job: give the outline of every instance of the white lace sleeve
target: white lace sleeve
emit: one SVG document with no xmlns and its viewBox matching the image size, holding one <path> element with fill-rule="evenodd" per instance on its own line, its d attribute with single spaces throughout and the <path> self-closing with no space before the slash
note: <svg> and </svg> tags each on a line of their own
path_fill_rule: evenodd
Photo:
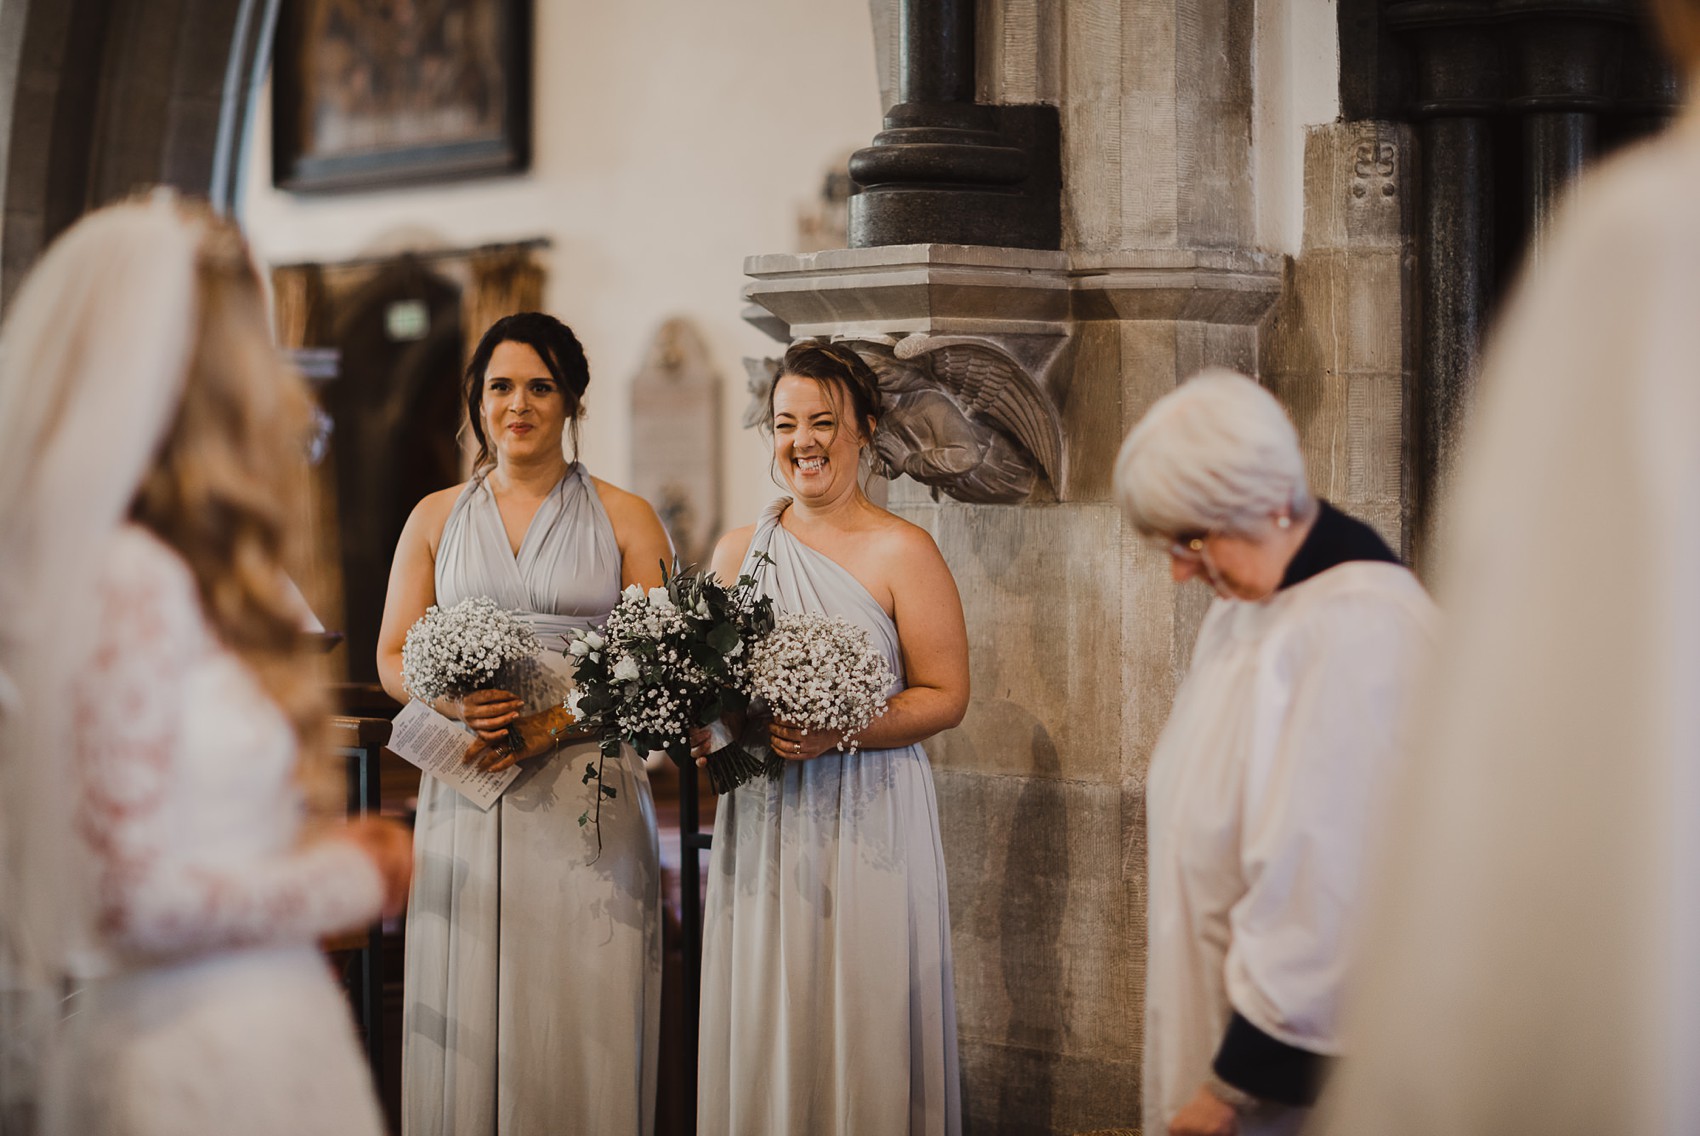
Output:
<svg viewBox="0 0 1700 1136">
<path fill-rule="evenodd" d="M 158 541 L 134 531 L 125 533 L 98 596 L 102 623 L 99 647 L 75 694 L 78 775 L 81 781 L 78 829 L 96 858 L 101 931 L 115 948 L 152 955 L 180 955 L 238 946 L 307 941 L 372 921 L 382 904 L 383 882 L 375 864 L 353 844 L 335 841 L 236 859 L 182 841 L 178 826 L 183 802 L 199 792 L 180 759 L 187 674 L 217 648 L 204 622 L 194 584 L 184 565 Z"/>
</svg>

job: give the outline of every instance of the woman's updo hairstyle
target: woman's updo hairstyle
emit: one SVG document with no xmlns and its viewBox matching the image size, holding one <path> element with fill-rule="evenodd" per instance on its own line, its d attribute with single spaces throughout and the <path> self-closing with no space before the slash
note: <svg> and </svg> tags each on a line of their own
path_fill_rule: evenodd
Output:
<svg viewBox="0 0 1700 1136">
<path fill-rule="evenodd" d="M 582 346 L 570 328 L 554 317 L 540 312 L 522 312 L 498 319 L 482 336 L 466 368 L 463 390 L 469 425 L 478 447 L 474 468 L 492 464 L 494 460 L 480 414 L 485 376 L 495 349 L 504 341 L 526 344 L 535 351 L 563 392 L 573 453 L 576 458 L 579 447 L 579 427 L 583 398 L 589 382 L 588 365 Z"/>
<path fill-rule="evenodd" d="M 823 386 L 836 385 L 845 391 L 858 426 L 870 441 L 884 409 L 877 377 L 870 366 L 848 345 L 814 340 L 802 340 L 790 345 L 781 362 L 778 377 L 791 375 L 810 379 Z M 768 393 L 766 428 L 771 431 L 777 378 Z"/>
</svg>

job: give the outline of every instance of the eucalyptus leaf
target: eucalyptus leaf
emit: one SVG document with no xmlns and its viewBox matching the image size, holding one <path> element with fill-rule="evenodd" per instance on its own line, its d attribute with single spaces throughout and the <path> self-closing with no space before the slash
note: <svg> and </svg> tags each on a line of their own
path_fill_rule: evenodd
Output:
<svg viewBox="0 0 1700 1136">
<path fill-rule="evenodd" d="M 707 637 L 708 645 L 721 655 L 726 655 L 736 649 L 741 641 L 738 627 L 732 623 L 728 622 L 720 624 L 711 630 Z"/>
</svg>

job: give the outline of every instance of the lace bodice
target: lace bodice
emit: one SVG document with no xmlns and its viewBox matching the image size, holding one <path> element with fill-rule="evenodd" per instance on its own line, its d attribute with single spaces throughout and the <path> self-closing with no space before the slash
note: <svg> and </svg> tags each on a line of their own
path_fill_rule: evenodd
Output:
<svg viewBox="0 0 1700 1136">
<path fill-rule="evenodd" d="M 118 533 L 96 598 L 102 626 L 96 650 L 74 691 L 76 773 L 80 781 L 78 833 L 94 859 L 98 883 L 99 941 L 115 962 L 257 945 L 304 942 L 375 919 L 384 888 L 375 864 L 352 844 L 336 840 L 297 846 L 302 804 L 294 780 L 296 745 L 289 724 L 238 658 L 216 640 L 204 619 L 193 579 L 183 561 L 152 535 L 131 525 Z"/>
</svg>

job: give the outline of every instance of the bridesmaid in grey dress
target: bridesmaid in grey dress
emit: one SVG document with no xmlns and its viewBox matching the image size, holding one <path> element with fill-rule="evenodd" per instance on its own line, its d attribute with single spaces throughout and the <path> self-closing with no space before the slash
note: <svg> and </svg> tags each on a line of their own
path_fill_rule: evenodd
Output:
<svg viewBox="0 0 1700 1136">
<path fill-rule="evenodd" d="M 952 1136 L 960 1132 L 960 1100 L 947 895 L 936 800 L 922 740 L 961 721 L 969 696 L 966 630 L 955 584 L 930 535 L 869 502 L 857 481 L 862 450 L 869 444 L 880 410 L 877 382 L 864 363 L 845 347 L 802 342 L 788 350 L 769 404 L 775 464 L 794 494 L 771 505 L 758 524 L 731 532 L 717 546 L 713 568 L 724 581 L 753 572 L 780 611 L 839 615 L 865 628 L 898 677 L 885 714 L 859 736 L 859 752 L 839 751 L 840 737 L 769 722 L 764 739 L 787 763 L 781 777 L 749 782 L 720 801 L 710 865 L 703 968 L 699 1130 L 705 1136 L 863 1136 L 871 1133 Z M 695 737 L 698 756 L 711 742 Z"/>
<path fill-rule="evenodd" d="M 474 732 L 467 759 L 493 768 L 521 761 L 524 771 L 494 807 L 484 812 L 427 774 L 422 781 L 415 839 L 416 870 L 408 915 L 403 1034 L 403 1131 L 406 1136 L 525 1136 L 574 1132 L 647 1136 L 653 1129 L 661 974 L 660 878 L 656 822 L 642 760 L 629 749 L 606 765 L 604 781 L 617 791 L 600 809 L 600 833 L 577 822 L 596 789 L 580 779 L 597 746 L 571 730 L 560 704 L 568 683 L 559 648 L 568 629 L 600 625 L 626 584 L 657 585 L 671 548 L 654 512 L 643 500 L 594 478 L 564 454 L 563 434 L 577 423 L 589 371 L 572 331 L 545 314 L 524 313 L 499 320 L 484 336 L 467 370 L 466 403 L 480 458 L 470 482 L 429 496 L 416 507 L 398 543 L 380 635 L 378 665 L 387 691 L 405 700 L 399 658 L 407 630 L 429 605 L 481 595 L 524 614 L 546 646 L 516 691 L 488 690 L 436 706 Z M 518 756 L 493 747 L 516 722 L 527 742 Z"/>
</svg>

